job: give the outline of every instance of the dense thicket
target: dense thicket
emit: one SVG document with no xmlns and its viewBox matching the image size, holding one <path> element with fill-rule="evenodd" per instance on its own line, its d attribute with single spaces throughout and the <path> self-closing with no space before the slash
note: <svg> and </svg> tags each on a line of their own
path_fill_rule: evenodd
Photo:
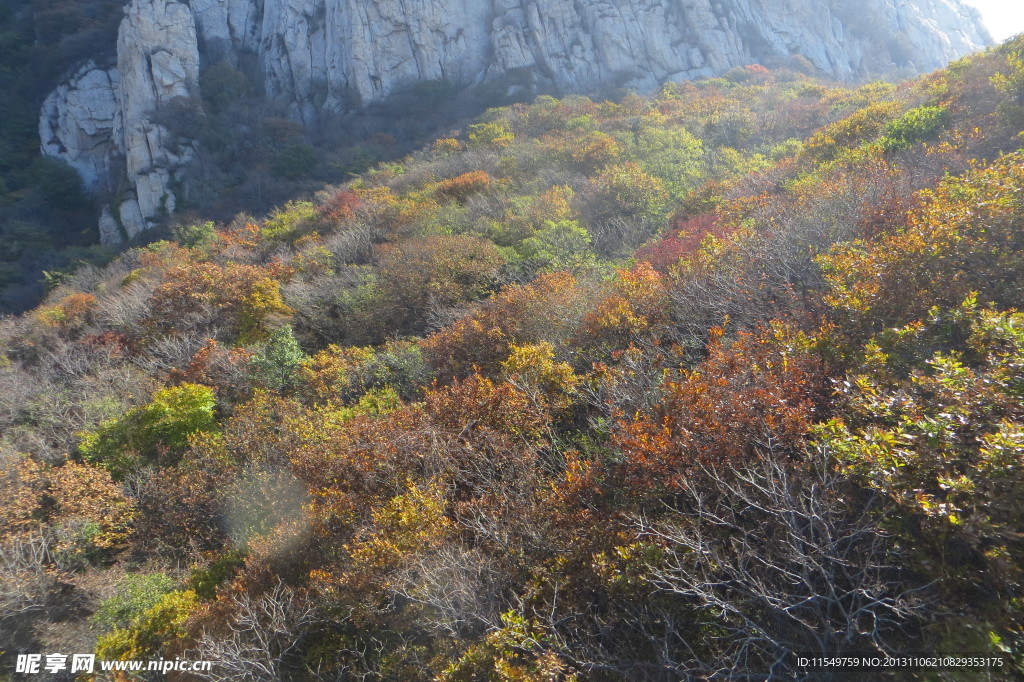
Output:
<svg viewBox="0 0 1024 682">
<path fill-rule="evenodd" d="M 183 222 L 170 240 L 129 251 L 104 268 L 83 267 L 29 314 L 2 321 L 0 365 L 0 651 L 97 650 L 101 658 L 190 657 L 222 661 L 208 679 L 571 680 L 803 677 L 794 654 L 969 652 L 1004 656 L 997 678 L 1024 674 L 1022 465 L 1024 460 L 1024 317 L 1017 311 L 1024 279 L 1024 42 L 1017 40 L 913 82 L 844 89 L 752 65 L 714 80 L 666 85 L 657 95 L 599 102 L 577 96 L 493 109 L 463 130 L 306 201 L 291 201 L 259 220 L 243 214 L 226 224 Z"/>
</svg>

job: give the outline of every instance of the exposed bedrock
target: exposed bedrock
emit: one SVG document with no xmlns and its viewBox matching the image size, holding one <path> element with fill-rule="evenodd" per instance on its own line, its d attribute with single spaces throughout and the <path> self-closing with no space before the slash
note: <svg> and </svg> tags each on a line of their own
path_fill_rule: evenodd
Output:
<svg viewBox="0 0 1024 682">
<path fill-rule="evenodd" d="M 501 79 L 513 72 L 527 75 L 537 87 L 561 93 L 589 93 L 610 86 L 649 90 L 666 81 L 712 76 L 735 66 L 801 55 L 827 75 L 849 81 L 890 73 L 897 67 L 918 72 L 930 71 L 991 42 L 976 12 L 957 0 L 867 0 L 855 3 L 815 0 L 186 0 L 131 0 L 119 31 L 116 65 L 89 63 L 73 74 L 46 99 L 40 118 L 42 153 L 63 159 L 79 171 L 88 188 L 114 197 L 101 217 L 101 235 L 109 243 L 132 237 L 174 212 L 182 171 L 195 155 L 197 142 L 169 132 L 159 116 L 177 101 L 197 97 L 201 67 L 221 61 L 236 64 L 244 57 L 256 67 L 265 96 L 285 104 L 293 118 L 311 126 L 323 113 L 356 110 L 419 82 L 443 79 L 465 86 Z M 902 52 L 902 63 L 896 64 L 894 51 Z"/>
</svg>

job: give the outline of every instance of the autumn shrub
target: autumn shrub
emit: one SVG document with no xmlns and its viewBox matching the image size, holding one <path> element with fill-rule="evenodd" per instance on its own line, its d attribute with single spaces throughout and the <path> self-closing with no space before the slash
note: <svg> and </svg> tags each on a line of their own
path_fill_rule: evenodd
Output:
<svg viewBox="0 0 1024 682">
<path fill-rule="evenodd" d="M 485 171 L 478 170 L 465 173 L 441 182 L 436 189 L 437 197 L 451 199 L 459 203 L 465 203 L 470 196 L 488 190 L 495 180 Z"/>
<path fill-rule="evenodd" d="M 624 150 L 622 144 L 609 134 L 598 130 L 573 130 L 553 132 L 541 138 L 541 146 L 550 159 L 585 174 L 592 174 L 619 158 Z"/>
<path fill-rule="evenodd" d="M 45 515 L 55 536 L 52 550 L 55 563 L 65 569 L 81 568 L 89 562 L 101 563 L 126 548 L 133 535 L 138 506 L 112 479 L 109 472 L 100 467 L 70 461 L 61 466 L 50 470 L 47 475 L 49 486 L 48 492 L 51 504 Z"/>
<path fill-rule="evenodd" d="M 173 468 L 163 468 L 152 471 L 139 491 L 138 512 L 135 521 L 136 534 L 135 539 L 139 547 L 158 555 L 184 561 L 199 553 L 222 550 L 228 539 L 221 521 L 226 511 L 224 493 L 231 485 L 234 475 L 223 452 L 223 442 L 212 436 L 196 445 L 200 454 L 188 453 L 183 464 Z M 215 441 L 220 447 L 215 447 L 210 441 Z"/>
<path fill-rule="evenodd" d="M 652 125 L 642 127 L 629 142 L 629 155 L 645 172 L 662 181 L 668 194 L 672 199 L 679 200 L 685 197 L 687 193 L 697 188 L 705 178 L 707 173 L 705 166 L 705 148 L 702 142 L 685 128 L 672 128 L 665 126 Z"/>
<path fill-rule="evenodd" d="M 871 241 L 842 244 L 820 259 L 829 288 L 825 299 L 850 332 L 876 331 L 885 326 L 899 326 L 924 317 L 932 306 L 954 307 L 976 291 L 980 302 L 1012 307 L 1020 300 L 1024 269 L 1024 247 L 1018 227 L 1021 217 L 1020 187 L 1024 181 L 1024 165 L 1019 154 L 1013 153 L 986 167 L 978 168 L 963 177 L 945 179 L 934 192 L 923 192 L 923 206 L 909 216 L 906 228 Z"/>
<path fill-rule="evenodd" d="M 55 305 L 42 308 L 39 312 L 41 320 L 46 324 L 63 329 L 69 332 L 79 331 L 91 321 L 97 305 L 96 295 L 84 293 L 72 293 L 63 298 Z"/>
<path fill-rule="evenodd" d="M 661 388 L 661 399 L 648 414 L 619 416 L 614 440 L 625 456 L 624 470 L 633 480 L 673 487 L 694 467 L 726 468 L 768 453 L 798 457 L 808 436 L 820 398 L 822 376 L 817 361 L 791 329 L 779 328 L 754 334 L 742 333 L 728 340 L 720 328 L 714 332 L 708 346 L 707 358 L 691 370 L 683 370 L 678 377 L 668 378 Z"/>
<path fill-rule="evenodd" d="M 638 164 L 626 163 L 608 167 L 597 177 L 598 201 L 602 202 L 602 208 L 611 214 L 618 213 L 628 216 L 651 220 L 657 220 L 664 217 L 663 211 L 666 207 L 668 196 L 662 182 L 646 173 Z"/>
<path fill-rule="evenodd" d="M 204 222 L 193 222 L 180 224 L 173 229 L 173 236 L 176 241 L 183 246 L 190 247 L 202 247 L 209 246 L 215 243 L 217 239 L 216 228 L 215 224 L 211 221 Z"/>
<path fill-rule="evenodd" d="M 428 328 L 430 312 L 443 313 L 447 308 L 475 300 L 485 295 L 493 284 L 495 276 L 504 259 L 493 243 L 470 236 L 437 236 L 407 239 L 397 244 L 382 246 L 378 251 L 381 302 L 378 319 L 395 329 L 420 334 Z"/>
<path fill-rule="evenodd" d="M 991 80 L 996 89 L 1007 97 L 1008 101 L 1000 102 L 997 108 L 1000 117 L 1014 129 L 1024 128 L 1024 48 L 1018 48 L 1009 52 L 1006 57 L 1006 69 L 998 72 L 992 76 Z M 1004 49 L 1010 48 L 1009 44 Z"/>
<path fill-rule="evenodd" d="M 331 274 L 323 273 L 307 279 L 297 279 L 290 282 L 282 289 L 284 302 L 292 312 L 291 320 L 297 338 L 312 346 L 335 343 L 360 345 L 380 340 L 382 331 L 374 322 L 378 314 L 379 292 L 375 270 L 369 265 L 348 265 L 334 268 Z M 373 253 L 372 245 L 365 244 L 367 256 Z"/>
<path fill-rule="evenodd" d="M 546 405 L 531 401 L 530 396 L 508 381 L 496 381 L 474 374 L 464 380 L 453 382 L 450 386 L 428 392 L 426 396 L 426 409 L 437 425 L 455 432 L 463 432 L 475 430 L 491 430 L 521 439 L 534 440 L 542 437 L 550 417 Z"/>
<path fill-rule="evenodd" d="M 831 161 L 844 150 L 876 139 L 883 131 L 888 123 L 895 115 L 898 110 L 898 104 L 894 102 L 877 102 L 860 109 L 843 119 L 824 128 L 810 137 L 804 144 L 801 156 L 819 162 Z"/>
<path fill-rule="evenodd" d="M 260 234 L 263 239 L 274 241 L 291 241 L 298 237 L 304 231 L 310 229 L 309 227 L 318 217 L 317 207 L 311 202 L 303 201 L 290 202 L 284 206 L 273 211 L 261 227 Z"/>
<path fill-rule="evenodd" d="M 562 272 L 542 276 L 529 285 L 513 285 L 506 287 L 482 304 L 478 309 L 446 328 L 430 335 L 422 344 L 426 359 L 441 377 L 465 377 L 476 368 L 493 373 L 507 357 L 513 343 L 561 342 L 568 337 L 578 319 L 583 296 L 573 276 Z"/>
<path fill-rule="evenodd" d="M 709 234 L 720 240 L 734 230 L 718 214 L 705 214 L 688 218 L 679 218 L 673 221 L 667 233 L 652 243 L 647 244 L 635 252 L 636 260 L 650 263 L 657 271 L 665 273 L 680 260 L 695 253 Z"/>
<path fill-rule="evenodd" d="M 553 345 L 547 341 L 538 344 L 522 345 L 512 345 L 509 357 L 502 364 L 503 375 L 506 380 L 529 397 L 537 405 L 554 413 L 564 410 L 572 404 L 575 398 L 580 379 L 567 362 L 555 362 L 555 354 Z"/>
<path fill-rule="evenodd" d="M 441 156 L 445 156 L 460 151 L 463 147 L 462 143 L 457 138 L 440 138 L 435 140 L 432 148 L 434 153 Z"/>
<path fill-rule="evenodd" d="M 132 536 L 136 514 L 136 504 L 111 479 L 110 474 L 102 468 L 76 462 L 66 462 L 55 468 L 24 457 L 8 463 L 0 481 L 0 490 L 6 494 L 8 502 L 1 518 L 6 531 L 0 534 L 0 540 L 16 540 L 30 543 L 44 531 L 47 563 L 62 571 L 79 571 L 92 564 L 105 563 L 126 548 Z"/>
<path fill-rule="evenodd" d="M 80 435 L 79 449 L 87 459 L 104 465 L 117 480 L 146 464 L 173 464 L 187 445 L 190 436 L 197 433 L 214 431 L 217 427 L 214 413 L 216 402 L 213 390 L 205 386 L 190 383 L 155 391 L 149 404 L 129 411 L 121 417 L 104 421 L 95 431 L 85 432 Z"/>
<path fill-rule="evenodd" d="M 209 564 L 193 568 L 190 576 L 185 584 L 186 588 L 194 591 L 201 600 L 211 600 L 215 598 L 219 588 L 227 583 L 244 564 L 245 553 L 237 549 L 229 551 L 213 560 Z"/>
<path fill-rule="evenodd" d="M 338 223 L 353 219 L 357 210 L 361 209 L 363 203 L 358 194 L 348 188 L 332 193 L 318 208 L 322 219 L 332 223 Z"/>
<path fill-rule="evenodd" d="M 619 270 L 602 297 L 595 301 L 581 320 L 573 339 L 580 355 L 592 361 L 604 361 L 616 352 L 625 350 L 631 346 L 656 343 L 665 336 L 669 322 L 667 311 L 668 301 L 667 278 L 645 262 L 641 262 L 632 268 Z"/>
<path fill-rule="evenodd" d="M 196 327 L 212 337 L 217 322 L 227 325 L 239 336 L 242 343 L 258 342 L 266 336 L 272 323 L 287 318 L 292 312 L 282 299 L 279 279 L 272 277 L 273 270 L 232 262 L 223 267 L 214 263 L 203 262 L 171 266 L 166 273 L 164 282 L 155 288 L 150 298 L 150 321 L 161 331 L 192 331 Z"/>
</svg>

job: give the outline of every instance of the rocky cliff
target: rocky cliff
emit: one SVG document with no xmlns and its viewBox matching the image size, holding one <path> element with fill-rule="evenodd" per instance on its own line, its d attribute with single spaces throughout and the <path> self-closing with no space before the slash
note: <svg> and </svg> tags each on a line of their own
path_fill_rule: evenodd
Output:
<svg viewBox="0 0 1024 682">
<path fill-rule="evenodd" d="M 991 42 L 976 12 L 956 0 L 702 0 L 186 0 L 131 0 L 120 28 L 116 65 L 86 64 L 46 99 L 39 124 L 43 153 L 64 159 L 80 172 L 88 187 L 115 197 L 101 217 L 101 236 L 106 243 L 132 237 L 174 211 L 184 168 L 195 155 L 195 142 L 170 133 L 159 121 L 173 102 L 197 97 L 200 69 L 217 62 L 252 64 L 265 96 L 287 104 L 291 117 L 312 126 L 323 113 L 358 109 L 418 82 L 443 79 L 465 87 L 524 73 L 536 88 L 563 93 L 587 93 L 610 85 L 648 90 L 667 80 L 706 77 L 739 65 L 801 55 L 826 74 L 845 81 L 892 72 L 896 66 L 919 72 L 933 69 Z"/>
</svg>

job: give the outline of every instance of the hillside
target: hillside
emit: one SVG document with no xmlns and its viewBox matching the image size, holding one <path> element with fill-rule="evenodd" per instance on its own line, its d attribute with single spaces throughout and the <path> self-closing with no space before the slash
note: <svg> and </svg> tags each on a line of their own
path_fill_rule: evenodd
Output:
<svg viewBox="0 0 1024 682">
<path fill-rule="evenodd" d="M 95 651 L 100 659 L 190 658 L 218 661 L 210 680 L 668 680 L 715 677 L 826 679 L 796 661 L 798 655 L 969 653 L 1000 658 L 998 669 L 872 672 L 879 679 L 1005 679 L 1024 674 L 1024 495 L 1024 316 L 1016 310 L 1024 298 L 1024 44 L 1024 37 L 899 85 L 836 86 L 784 68 L 738 66 L 719 78 L 667 83 L 649 96 L 627 95 L 615 101 L 547 96 L 498 108 L 416 152 L 258 217 L 244 213 L 225 223 L 179 220 L 171 239 L 128 250 L 104 267 L 82 267 L 30 312 L 0 322 L 0 669 L 17 653 Z"/>
<path fill-rule="evenodd" d="M 260 213 L 324 184 L 343 182 L 382 161 L 393 161 L 494 107 L 545 95 L 583 94 L 615 99 L 630 91 L 649 93 L 665 82 L 711 77 L 750 63 L 790 68 L 847 82 L 908 78 L 937 68 L 992 43 L 976 12 L 959 0 L 869 0 L 856 4 L 802 0 L 495 0 L 355 1 L 323 0 L 0 0 L 0 82 L 6 97 L 0 109 L 0 239 L 0 312 L 21 312 L 39 303 L 42 294 L 80 263 L 106 264 L 121 243 L 136 246 L 158 239 L 175 216 L 229 217 L 242 210 Z"/>
<path fill-rule="evenodd" d="M 44 154 L 67 162 L 105 205 L 98 225 L 102 243 L 120 243 L 162 223 L 185 203 L 209 203 L 220 190 L 245 182 L 238 163 L 213 162 L 205 146 L 238 155 L 275 132 L 287 138 L 274 157 L 276 175 L 291 179 L 312 171 L 323 159 L 305 137 L 337 140 L 359 129 L 349 117 L 412 99 L 413 120 L 383 128 L 382 135 L 408 134 L 422 118 L 448 122 L 442 113 L 453 99 L 506 100 L 543 93 L 561 95 L 622 91 L 648 92 L 665 82 L 713 76 L 749 63 L 798 65 L 846 82 L 881 74 L 916 74 L 935 69 L 991 43 L 977 12 L 957 0 L 867 0 L 852 11 L 843 4 L 808 0 L 699 0 L 683 3 L 622 0 L 603 2 L 492 0 L 428 0 L 411 5 L 396 1 L 256 0 L 217 1 L 130 0 L 118 31 L 116 64 L 89 61 L 57 87 L 43 103 L 39 133 Z M 228 107 L 232 114 L 202 134 L 205 119 Z M 260 136 L 251 134 L 267 117 L 280 119 Z M 209 165 L 230 177 L 218 178 Z"/>
</svg>

